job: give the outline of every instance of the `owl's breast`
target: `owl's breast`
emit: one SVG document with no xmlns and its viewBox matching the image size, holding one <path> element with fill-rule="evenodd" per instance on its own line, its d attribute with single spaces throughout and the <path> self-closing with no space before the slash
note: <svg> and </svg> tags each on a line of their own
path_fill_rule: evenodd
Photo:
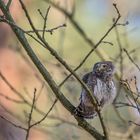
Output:
<svg viewBox="0 0 140 140">
<path fill-rule="evenodd" d="M 99 79 L 97 79 L 96 85 L 94 87 L 94 96 L 97 98 L 98 102 L 103 102 L 103 104 L 107 104 L 105 103 L 109 104 L 107 103 L 112 103 L 116 95 L 116 89 L 113 81 L 105 82 Z"/>
</svg>

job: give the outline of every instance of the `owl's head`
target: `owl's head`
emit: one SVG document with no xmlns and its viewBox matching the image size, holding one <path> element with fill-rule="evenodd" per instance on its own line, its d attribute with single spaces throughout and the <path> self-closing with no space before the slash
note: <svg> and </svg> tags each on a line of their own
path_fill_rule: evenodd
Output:
<svg viewBox="0 0 140 140">
<path fill-rule="evenodd" d="M 104 62 L 99 62 L 94 65 L 93 69 L 93 73 L 95 73 L 97 77 L 104 79 L 109 78 L 111 78 L 113 75 L 115 71 L 115 68 L 111 61 L 102 61 Z"/>
</svg>

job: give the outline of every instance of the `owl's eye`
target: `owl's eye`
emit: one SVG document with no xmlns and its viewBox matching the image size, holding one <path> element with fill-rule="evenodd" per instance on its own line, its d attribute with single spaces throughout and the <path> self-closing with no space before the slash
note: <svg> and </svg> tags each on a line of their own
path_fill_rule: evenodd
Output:
<svg viewBox="0 0 140 140">
<path fill-rule="evenodd" d="M 107 68 L 107 65 L 103 65 L 103 68 Z"/>
</svg>

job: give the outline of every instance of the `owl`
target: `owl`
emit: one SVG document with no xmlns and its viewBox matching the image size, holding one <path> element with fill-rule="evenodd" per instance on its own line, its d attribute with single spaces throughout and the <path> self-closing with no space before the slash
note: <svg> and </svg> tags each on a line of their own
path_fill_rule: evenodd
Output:
<svg viewBox="0 0 140 140">
<path fill-rule="evenodd" d="M 96 99 L 98 103 L 98 107 L 99 105 L 101 110 L 104 106 L 104 105 L 112 103 L 116 95 L 116 90 L 115 85 L 113 80 L 113 76 L 114 74 L 115 68 L 111 61 L 105 61 L 103 62 L 99 62 L 94 65 L 92 72 L 90 72 L 84 75 L 82 80 L 88 87 L 91 91 L 93 95 Z M 79 117 L 90 119 L 97 115 L 97 111 L 96 113 L 95 108 L 93 105 L 91 101 L 91 99 L 88 94 L 86 90 L 83 87 L 81 94 L 80 101 L 80 103 L 77 108 L 76 106 L 75 115 L 77 115 Z"/>
</svg>

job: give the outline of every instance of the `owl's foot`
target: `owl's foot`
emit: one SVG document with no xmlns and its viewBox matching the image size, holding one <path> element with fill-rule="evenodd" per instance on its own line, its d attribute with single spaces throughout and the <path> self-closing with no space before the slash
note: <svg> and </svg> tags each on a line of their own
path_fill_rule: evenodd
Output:
<svg viewBox="0 0 140 140">
<path fill-rule="evenodd" d="M 71 114 L 75 116 L 77 115 L 77 108 L 75 108 L 73 112 Z"/>
<path fill-rule="evenodd" d="M 92 112 L 84 110 L 79 106 L 76 108 L 75 109 L 72 114 L 73 115 L 81 118 L 90 119 L 94 118 L 97 114 L 96 112 Z"/>
<path fill-rule="evenodd" d="M 72 115 L 80 117 L 83 117 L 79 115 L 79 111 L 77 107 L 76 107 L 72 113 Z"/>
</svg>

